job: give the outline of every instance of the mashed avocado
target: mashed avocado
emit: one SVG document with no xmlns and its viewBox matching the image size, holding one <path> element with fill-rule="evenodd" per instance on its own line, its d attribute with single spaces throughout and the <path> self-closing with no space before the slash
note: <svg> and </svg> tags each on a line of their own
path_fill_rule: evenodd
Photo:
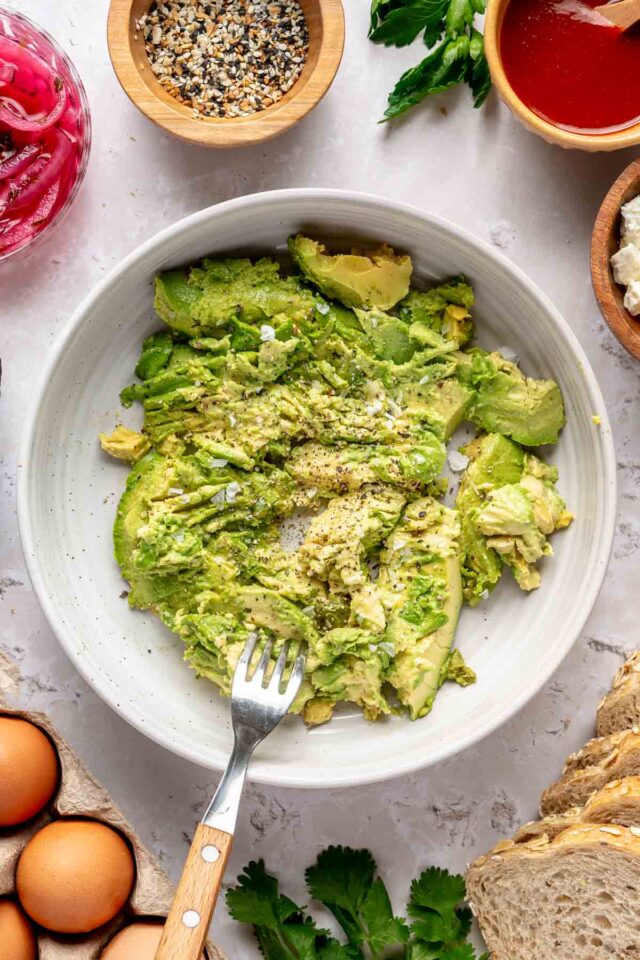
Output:
<svg viewBox="0 0 640 960">
<path fill-rule="evenodd" d="M 554 381 L 530 379 L 500 354 L 471 348 L 473 291 L 461 276 L 427 290 L 410 289 L 411 260 L 386 246 L 334 255 L 313 239 L 297 236 L 289 244 L 293 270 L 270 259 L 208 259 L 191 268 L 167 271 L 156 277 L 155 306 L 165 328 L 144 340 L 134 383 L 121 392 L 123 406 L 141 403 L 145 419 L 140 432 L 121 425 L 99 439 L 105 452 L 132 465 L 117 512 L 114 533 L 116 559 L 130 586 L 129 605 L 153 612 L 183 640 L 189 664 L 228 695 L 236 664 L 249 635 L 274 639 L 274 656 L 287 640 L 306 645 L 308 673 L 294 708 L 310 723 L 325 722 L 342 700 L 359 705 L 370 720 L 405 709 L 414 720 L 427 714 L 443 681 L 471 684 L 476 677 L 453 644 L 461 606 L 485 598 L 508 566 L 523 591 L 540 585 L 539 561 L 552 552 L 549 537 L 572 521 L 556 489 L 557 471 L 526 448 L 556 441 L 565 418 L 562 397 Z M 444 505 L 446 444 L 462 422 L 474 423 L 481 433 L 463 450 L 468 460 L 453 507 Z"/>
</svg>

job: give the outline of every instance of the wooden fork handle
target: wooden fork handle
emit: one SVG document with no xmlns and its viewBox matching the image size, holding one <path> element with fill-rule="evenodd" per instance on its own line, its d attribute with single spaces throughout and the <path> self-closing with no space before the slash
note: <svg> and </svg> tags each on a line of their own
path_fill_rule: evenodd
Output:
<svg viewBox="0 0 640 960">
<path fill-rule="evenodd" d="M 156 956 L 156 960 L 201 960 L 211 919 L 217 902 L 233 841 L 233 835 L 201 823 L 197 827 L 191 846 L 175 895 Z"/>
</svg>

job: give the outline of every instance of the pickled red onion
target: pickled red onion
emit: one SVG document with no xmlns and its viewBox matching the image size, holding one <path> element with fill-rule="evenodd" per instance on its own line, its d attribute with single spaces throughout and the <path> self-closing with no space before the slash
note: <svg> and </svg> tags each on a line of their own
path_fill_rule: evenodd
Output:
<svg viewBox="0 0 640 960">
<path fill-rule="evenodd" d="M 28 239 L 35 234 L 41 223 L 49 217 L 58 197 L 60 183 L 56 182 L 49 188 L 31 214 L 19 223 L 12 226 L 3 233 L 0 230 L 0 244 L 4 250 Z"/>
<path fill-rule="evenodd" d="M 41 145 L 37 143 L 28 144 L 8 158 L 0 162 L 0 180 L 17 176 L 21 172 L 32 162 L 41 150 Z"/>
<path fill-rule="evenodd" d="M 58 131 L 53 131 L 52 143 L 49 156 L 40 155 L 16 178 L 9 182 L 10 190 L 10 198 L 7 207 L 12 211 L 29 205 L 36 202 L 43 194 L 59 180 L 71 151 L 71 145 L 65 134 Z"/>
<path fill-rule="evenodd" d="M 12 99 L 0 96 L 0 121 L 15 131 L 26 132 L 37 132 L 47 130 L 57 122 L 65 111 L 67 96 L 66 88 L 63 83 L 56 91 L 58 98 L 56 103 L 49 113 L 43 117 L 37 117 L 26 115 Z"/>
<path fill-rule="evenodd" d="M 0 59 L 0 86 L 7 84 L 12 83 L 16 72 L 16 66 L 13 64 Z"/>
</svg>

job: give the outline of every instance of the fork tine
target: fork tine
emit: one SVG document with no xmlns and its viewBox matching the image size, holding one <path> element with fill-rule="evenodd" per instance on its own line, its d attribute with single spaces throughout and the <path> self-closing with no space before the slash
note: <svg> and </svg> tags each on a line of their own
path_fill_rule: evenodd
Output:
<svg viewBox="0 0 640 960">
<path fill-rule="evenodd" d="M 279 654 L 274 668 L 269 681 L 269 686 L 275 689 L 279 689 L 291 646 L 290 642 L 286 642 L 283 646 Z"/>
<path fill-rule="evenodd" d="M 272 647 L 273 646 L 272 641 L 268 639 L 263 650 L 259 661 L 251 681 L 256 683 L 262 686 L 267 668 L 270 662 Z"/>
<path fill-rule="evenodd" d="M 250 634 L 237 664 L 235 675 L 245 680 L 248 670 L 257 642 L 257 636 L 255 632 Z"/>
<path fill-rule="evenodd" d="M 300 688 L 303 679 L 306 660 L 306 654 L 302 650 L 298 655 L 294 663 L 291 674 L 284 692 L 282 695 L 288 706 L 293 702 Z"/>
</svg>

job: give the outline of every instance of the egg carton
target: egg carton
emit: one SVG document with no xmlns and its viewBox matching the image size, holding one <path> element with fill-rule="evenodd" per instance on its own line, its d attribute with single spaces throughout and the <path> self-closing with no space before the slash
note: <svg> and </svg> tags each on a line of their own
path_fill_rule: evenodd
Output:
<svg viewBox="0 0 640 960">
<path fill-rule="evenodd" d="M 111 923 L 90 934 L 69 936 L 53 934 L 36 927 L 39 960 L 98 960 L 104 947 L 127 922 L 137 918 L 166 919 L 173 896 L 174 888 L 151 854 L 142 843 L 134 830 L 114 803 L 106 790 L 90 773 L 45 714 L 17 709 L 8 704 L 5 694 L 15 687 L 16 674 L 13 665 L 5 665 L 0 656 L 0 715 L 22 718 L 34 724 L 47 734 L 57 750 L 61 773 L 59 788 L 48 809 L 26 825 L 8 829 L 0 829 L 0 896 L 12 895 L 15 890 L 15 871 L 20 854 L 33 835 L 43 826 L 55 819 L 71 816 L 91 818 L 115 828 L 128 840 L 135 858 L 136 877 L 132 893 L 126 907 Z M 226 960 L 223 953 L 209 942 L 206 949 L 207 960 Z"/>
</svg>

